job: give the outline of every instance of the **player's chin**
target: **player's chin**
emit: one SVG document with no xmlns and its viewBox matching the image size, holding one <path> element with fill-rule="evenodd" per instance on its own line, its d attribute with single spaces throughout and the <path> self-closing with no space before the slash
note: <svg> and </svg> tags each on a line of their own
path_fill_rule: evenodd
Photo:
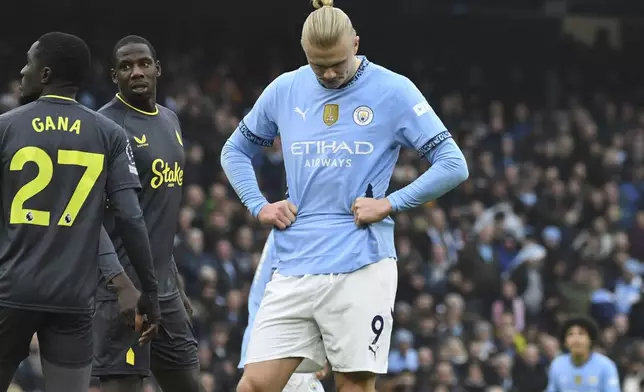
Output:
<svg viewBox="0 0 644 392">
<path fill-rule="evenodd" d="M 331 81 L 327 81 L 322 79 L 319 81 L 327 88 L 332 89 L 340 87 L 341 83 L 342 82 L 335 80 Z"/>
<path fill-rule="evenodd" d="M 588 350 L 582 346 L 577 346 L 579 347 L 574 346 L 569 348 L 571 349 L 570 350 L 571 354 L 575 355 L 584 353 L 584 352 Z"/>
</svg>

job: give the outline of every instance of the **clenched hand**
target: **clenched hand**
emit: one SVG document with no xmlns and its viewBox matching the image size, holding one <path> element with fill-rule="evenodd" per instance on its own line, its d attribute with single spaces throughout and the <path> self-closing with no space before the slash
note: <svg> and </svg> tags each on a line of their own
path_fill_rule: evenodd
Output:
<svg viewBox="0 0 644 392">
<path fill-rule="evenodd" d="M 362 226 L 381 221 L 391 213 L 392 207 L 388 199 L 385 198 L 381 199 L 376 199 L 365 197 L 358 197 L 353 204 L 351 210 L 354 215 L 354 220 L 357 226 Z"/>
<path fill-rule="evenodd" d="M 283 230 L 290 226 L 296 219 L 297 207 L 287 200 L 283 200 L 278 202 L 272 203 L 265 206 L 261 209 L 258 215 L 258 220 L 263 224 L 274 226 L 281 230 Z"/>
</svg>

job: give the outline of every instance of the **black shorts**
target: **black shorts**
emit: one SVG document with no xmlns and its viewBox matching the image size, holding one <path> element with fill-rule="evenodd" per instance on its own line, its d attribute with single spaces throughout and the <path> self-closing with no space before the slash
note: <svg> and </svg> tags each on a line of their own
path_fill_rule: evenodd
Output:
<svg viewBox="0 0 644 392">
<path fill-rule="evenodd" d="M 44 359 L 51 363 L 62 367 L 75 369 L 85 367 L 92 363 L 93 352 L 92 347 L 92 314 L 77 314 L 46 312 L 4 307 L 0 306 L 0 364 L 18 364 L 29 355 L 32 337 L 36 332 L 38 339 L 40 354 Z"/>
<path fill-rule="evenodd" d="M 118 305 L 116 300 L 97 301 L 96 312 L 94 319 L 94 359 L 92 375 L 99 378 L 113 376 L 138 375 L 144 377 L 151 376 L 151 369 L 158 370 L 174 370 L 193 369 L 199 366 L 197 354 L 198 348 L 193 329 L 180 297 L 160 302 L 161 312 L 161 325 L 158 336 L 149 344 L 141 346 L 137 342 L 139 335 L 118 318 Z"/>
</svg>

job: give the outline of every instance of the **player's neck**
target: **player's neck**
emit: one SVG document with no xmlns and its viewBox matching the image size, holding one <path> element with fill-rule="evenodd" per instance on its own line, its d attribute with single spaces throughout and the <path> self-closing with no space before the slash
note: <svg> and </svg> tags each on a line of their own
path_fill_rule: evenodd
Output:
<svg viewBox="0 0 644 392">
<path fill-rule="evenodd" d="M 354 55 L 354 60 L 352 65 L 350 69 L 349 75 L 350 75 L 347 79 L 339 88 L 340 89 L 344 88 L 345 87 L 350 83 L 352 82 L 355 77 L 358 70 L 362 62 L 362 59 Z"/>
<path fill-rule="evenodd" d="M 574 365 L 578 366 L 582 366 L 583 365 L 589 360 L 591 353 L 592 352 L 586 352 L 588 353 L 571 354 L 571 358 Z"/>
<path fill-rule="evenodd" d="M 356 73 L 359 68 L 361 63 L 362 63 L 362 59 L 354 55 L 354 59 L 353 64 L 351 71 L 349 80 L 352 80 L 355 76 Z"/>
<path fill-rule="evenodd" d="M 149 99 L 139 101 L 133 100 L 126 100 L 129 104 L 138 109 L 147 112 L 151 113 L 156 111 L 156 100 L 154 97 Z"/>
<path fill-rule="evenodd" d="M 75 100 L 78 90 L 76 87 L 62 86 L 50 85 L 52 86 L 47 86 L 42 90 L 41 97 L 46 96 L 51 96 L 62 97 L 71 99 Z"/>
</svg>

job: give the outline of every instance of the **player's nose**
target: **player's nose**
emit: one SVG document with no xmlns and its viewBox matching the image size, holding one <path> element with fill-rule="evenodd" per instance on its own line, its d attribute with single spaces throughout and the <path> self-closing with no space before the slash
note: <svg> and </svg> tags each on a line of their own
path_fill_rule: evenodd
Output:
<svg viewBox="0 0 644 392">
<path fill-rule="evenodd" d="M 324 76 L 324 79 L 329 80 L 333 80 L 338 75 L 332 70 L 326 70 L 323 76 Z"/>
<path fill-rule="evenodd" d="M 131 78 L 137 78 L 145 76 L 141 67 L 135 65 L 132 69 Z"/>
</svg>

